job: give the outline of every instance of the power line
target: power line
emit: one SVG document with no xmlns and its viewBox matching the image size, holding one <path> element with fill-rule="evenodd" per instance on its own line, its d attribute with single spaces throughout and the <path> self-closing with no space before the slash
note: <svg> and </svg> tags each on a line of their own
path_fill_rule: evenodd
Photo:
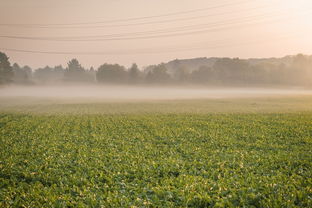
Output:
<svg viewBox="0 0 312 208">
<path fill-rule="evenodd" d="M 93 26 L 95 25 L 79 26 L 28 26 L 24 27 L 26 28 L 30 28 L 49 29 L 83 29 L 98 28 L 102 28 L 121 27 L 134 26 L 147 25 L 165 23 L 175 23 L 180 21 L 184 21 L 198 19 L 209 17 L 213 17 L 238 13 L 241 13 L 247 11 L 257 10 L 261 8 L 268 8 L 268 6 L 263 6 L 261 7 L 257 6 L 259 7 L 254 7 L 236 11 L 232 11 L 219 13 L 215 13 L 206 15 L 196 16 L 177 18 L 173 19 L 161 20 L 144 22 L 125 24 L 115 24 L 103 25 L 99 25 Z"/>
<path fill-rule="evenodd" d="M 0 36 L 0 37 L 4 38 L 15 39 L 21 39 L 40 40 L 45 40 L 66 41 L 70 41 L 73 39 L 74 41 L 83 39 L 92 38 L 110 38 L 128 36 L 139 35 L 165 33 L 172 32 L 176 32 L 183 31 L 191 29 L 199 29 L 205 26 L 221 26 L 225 24 L 231 24 L 236 23 L 232 21 L 226 22 L 218 22 L 216 23 L 218 24 L 200 24 L 192 25 L 180 27 L 170 28 L 158 30 L 151 30 L 139 32 L 126 33 L 110 34 L 105 35 L 87 36 L 73 36 L 53 37 L 39 37 L 21 36 L 1 35 Z M 219 25 L 218 23 L 222 23 L 220 24 Z M 87 39 L 90 40 L 92 39 Z"/>
<path fill-rule="evenodd" d="M 47 40 L 52 39 L 65 39 L 63 40 L 72 39 L 91 38 L 111 37 L 117 37 L 131 35 L 142 35 L 151 33 L 154 34 L 156 33 L 173 32 L 188 29 L 192 29 L 201 28 L 207 26 L 218 26 L 218 24 L 231 23 L 233 23 L 233 19 L 230 21 L 213 22 L 211 23 L 199 24 L 176 27 L 163 29 L 157 30 L 152 30 L 137 32 L 124 33 L 110 34 L 105 35 L 85 36 L 73 36 L 53 37 L 37 37 L 13 36 L 9 36 L 1 35 L 0 37 L 4 37 L 9 38 L 11 37 L 16 38 L 22 37 L 23 38 L 30 38 Z M 258 15 L 256 16 L 249 16 L 246 18 L 260 17 Z M 240 18 L 237 20 L 245 19 L 246 17 L 242 18 Z"/>
<path fill-rule="evenodd" d="M 145 54 L 152 54 L 173 52 L 190 51 L 194 50 L 213 49 L 230 47 L 241 46 L 251 45 L 255 44 L 271 42 L 276 42 L 281 40 L 288 39 L 294 37 L 294 34 L 290 35 L 276 38 L 271 38 L 267 40 L 262 40 L 246 41 L 238 43 L 232 44 L 219 44 L 216 42 L 207 43 L 207 42 L 202 43 L 198 43 L 199 46 L 186 47 L 182 48 L 174 47 L 161 49 L 159 50 L 155 50 L 155 48 L 147 48 L 139 50 L 131 50 L 125 51 L 127 50 L 117 51 L 109 51 L 103 52 L 105 51 L 95 52 L 71 52 L 49 51 L 27 50 L 22 49 L 2 48 L 0 48 L 0 50 L 8 51 L 25 53 L 40 54 L 63 55 L 122 55 Z M 226 42 L 223 40 L 219 40 L 219 42 Z M 210 46 L 205 46 L 208 44 Z"/>
<path fill-rule="evenodd" d="M 249 23 L 250 24 L 254 23 L 254 20 L 258 23 L 257 17 L 267 17 L 264 15 L 258 15 L 256 16 L 250 16 L 238 19 L 233 19 L 230 21 L 216 22 L 208 24 L 201 24 L 185 26 L 181 27 L 171 28 L 160 30 L 153 30 L 140 32 L 128 33 L 113 34 L 96 36 L 80 36 L 72 37 L 74 36 L 56 37 L 40 37 L 18 36 L 14 36 L 0 35 L 1 38 L 16 39 L 32 40 L 55 41 L 100 41 L 123 40 L 128 40 L 145 39 L 163 37 L 173 37 L 181 35 L 196 34 L 227 29 L 223 26 L 230 26 L 230 28 L 236 26 L 235 24 Z M 272 17 L 276 16 L 276 13 L 272 14 L 267 16 L 268 17 Z M 200 29 L 204 27 L 211 27 L 206 29 Z M 245 19 L 247 21 L 241 21 Z M 152 34 L 147 36 L 146 34 Z M 131 36 L 133 37 L 126 37 Z M 252 18 L 257 18 L 253 19 Z"/>
<path fill-rule="evenodd" d="M 156 18 L 172 16 L 197 12 L 207 11 L 209 10 L 221 8 L 249 2 L 248 0 L 242 0 L 237 2 L 225 3 L 220 5 L 203 8 L 176 12 L 169 13 L 158 15 L 147 16 L 131 18 L 119 19 L 103 21 L 91 22 L 68 23 L 63 23 L 43 24 L 15 24 L 1 23 L 0 26 L 20 27 L 24 27 L 49 26 L 62 26 L 85 25 L 96 24 L 111 23 L 124 22 L 142 20 Z"/>
</svg>

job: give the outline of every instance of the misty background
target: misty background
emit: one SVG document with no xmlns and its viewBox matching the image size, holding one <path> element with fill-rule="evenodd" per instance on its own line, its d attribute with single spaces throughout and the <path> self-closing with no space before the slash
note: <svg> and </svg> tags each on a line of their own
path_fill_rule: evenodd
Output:
<svg viewBox="0 0 312 208">
<path fill-rule="evenodd" d="M 257 59 L 222 58 L 201 58 L 182 60 L 177 59 L 169 62 L 156 65 L 151 65 L 141 69 L 134 63 L 129 68 L 118 64 L 109 64 L 105 63 L 96 69 L 83 67 L 77 59 L 70 60 L 66 66 L 58 65 L 53 67 L 47 66 L 43 68 L 33 69 L 28 66 L 21 66 L 17 63 L 11 64 L 5 53 L 0 53 L 0 97 L 49 97 L 66 99 L 70 98 L 99 98 L 105 100 L 142 100 L 177 99 L 228 98 L 291 95 L 311 95 L 312 79 L 312 56 L 300 54 L 281 58 Z"/>
<path fill-rule="evenodd" d="M 312 1 L 308 0 L 195 0 L 130 0 L 47 0 L 43 1 L 35 0 L 1 0 L 0 13 L 0 50 L 8 55 L 12 64 L 27 65 L 34 69 L 43 68 L 47 65 L 51 67 L 60 64 L 65 68 L 69 60 L 76 57 L 82 65 L 89 70 L 92 66 L 96 69 L 104 63 L 117 63 L 129 67 L 135 62 L 141 69 L 147 66 L 177 59 L 188 59 L 200 57 L 225 57 L 246 59 L 251 58 L 281 57 L 300 53 L 311 54 L 312 43 L 311 39 L 312 33 Z"/>
<path fill-rule="evenodd" d="M 28 66 L 24 66 L 17 63 L 11 64 L 8 56 L 4 53 L 0 53 L 0 83 L 3 85 L 13 84 L 22 85 L 58 85 L 69 84 L 128 85 L 143 85 L 176 86 L 198 86 L 221 87 L 306 87 L 308 88 L 312 86 L 312 56 L 300 54 L 292 56 L 286 56 L 282 58 L 254 59 L 224 58 L 202 58 L 179 60 L 180 59 L 173 60 L 167 63 L 162 63 L 155 65 L 151 65 L 144 68 L 139 68 L 135 63 L 128 67 L 117 64 L 112 64 L 104 63 L 96 69 L 83 67 L 77 59 L 73 59 L 68 62 L 66 66 L 58 65 L 52 67 L 48 66 L 42 68 L 34 69 Z"/>
<path fill-rule="evenodd" d="M 109 97 L 137 97 L 137 94 L 146 95 L 164 95 L 168 98 L 183 97 L 202 97 L 207 93 L 214 98 L 213 88 L 220 95 L 225 93 L 224 89 L 237 89 L 237 93 L 230 90 L 228 94 L 237 96 L 243 92 L 256 95 L 263 94 L 262 89 L 270 89 L 273 94 L 284 88 L 289 93 L 299 89 L 310 90 L 312 83 L 312 68 L 311 43 L 312 29 L 311 20 L 312 3 L 308 0 L 257 0 L 253 1 L 243 0 L 191 0 L 151 1 L 135 0 L 131 1 L 91 0 L 46 1 L 30 0 L 24 1 L 2 0 L 0 10 L 0 96 L 58 95 L 63 97 L 81 94 L 98 96 L 103 92 L 112 95 Z M 253 89 L 250 93 L 246 88 Z"/>
</svg>

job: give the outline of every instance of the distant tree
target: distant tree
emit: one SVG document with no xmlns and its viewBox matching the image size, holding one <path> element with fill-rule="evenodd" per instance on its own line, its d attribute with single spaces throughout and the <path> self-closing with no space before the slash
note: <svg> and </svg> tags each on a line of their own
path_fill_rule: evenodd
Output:
<svg viewBox="0 0 312 208">
<path fill-rule="evenodd" d="M 40 68 L 34 71 L 33 76 L 34 80 L 39 82 L 42 83 L 58 83 L 63 81 L 64 80 L 64 76 L 65 70 L 61 65 L 59 65 L 52 68 L 48 66 L 47 66 L 44 68 Z"/>
<path fill-rule="evenodd" d="M 128 72 L 129 82 L 133 84 L 138 83 L 140 78 L 140 71 L 137 65 L 138 64 L 133 63 Z"/>
<path fill-rule="evenodd" d="M 199 83 L 203 84 L 214 83 L 216 82 L 215 77 L 214 69 L 208 66 L 203 65 L 199 67 L 198 70 L 193 71 L 191 75 L 191 79 L 193 83 Z"/>
<path fill-rule="evenodd" d="M 21 69 L 20 66 L 16 63 L 15 63 L 12 65 L 12 69 L 14 73 L 15 73 Z"/>
<path fill-rule="evenodd" d="M 125 69 L 126 68 L 122 66 L 117 64 L 102 64 L 98 69 L 96 75 L 96 80 L 101 83 L 121 83 L 125 83 L 127 75 L 127 73 Z"/>
<path fill-rule="evenodd" d="M 0 52 L 0 84 L 4 84 L 12 82 L 12 79 L 14 75 L 14 73 L 9 61 L 9 59 L 5 53 Z"/>
<path fill-rule="evenodd" d="M 65 81 L 69 81 L 78 82 L 85 81 L 89 80 L 84 68 L 82 67 L 77 59 L 72 59 L 72 60 L 68 62 L 68 65 L 65 71 L 64 75 L 64 79 Z"/>
<path fill-rule="evenodd" d="M 22 68 L 16 63 L 14 63 L 12 67 L 14 73 L 13 80 L 14 83 L 23 84 L 29 84 L 31 82 L 32 70 L 29 66 L 25 66 Z"/>
<path fill-rule="evenodd" d="M 53 68 L 55 69 L 52 69 L 52 71 L 53 81 L 60 82 L 64 80 L 65 72 L 65 70 L 62 65 L 58 65 Z"/>
<path fill-rule="evenodd" d="M 157 65 L 150 69 L 149 69 L 145 78 L 146 82 L 149 83 L 167 83 L 169 82 L 171 77 L 170 76 L 167 72 L 167 69 L 164 63 Z"/>
<path fill-rule="evenodd" d="M 87 72 L 89 79 L 90 82 L 95 82 L 96 80 L 96 72 L 93 67 L 90 67 L 90 68 Z"/>
<path fill-rule="evenodd" d="M 22 69 L 27 75 L 29 79 L 30 79 L 32 75 L 32 71 L 31 67 L 30 67 L 27 65 L 25 65 Z"/>
<path fill-rule="evenodd" d="M 52 77 L 53 73 L 53 69 L 51 67 L 47 66 L 43 68 L 39 68 L 35 70 L 34 75 L 33 75 L 35 80 L 43 83 L 51 81 L 53 76 Z"/>
<path fill-rule="evenodd" d="M 176 81 L 179 83 L 184 83 L 188 81 L 189 79 L 189 70 L 186 68 L 188 67 L 186 67 L 182 65 L 183 66 L 178 66 L 176 70 L 174 72 L 173 77 L 175 80 Z"/>
<path fill-rule="evenodd" d="M 53 71 L 56 73 L 59 73 L 64 75 L 64 71 L 65 71 L 62 65 L 58 65 L 56 66 L 55 66 Z"/>
<path fill-rule="evenodd" d="M 250 71 L 251 75 L 249 81 L 254 84 L 259 85 L 263 84 L 266 85 L 271 84 L 272 80 L 271 71 L 269 70 L 268 69 L 265 64 L 261 63 L 260 63 L 250 66 Z"/>
<path fill-rule="evenodd" d="M 92 66 L 89 71 L 93 73 L 95 72 L 94 68 Z"/>
<path fill-rule="evenodd" d="M 249 72 L 247 71 L 251 68 L 249 68 L 249 64 L 247 61 L 236 58 L 232 59 L 228 58 L 221 58 L 223 59 L 218 59 L 213 66 L 214 69 L 218 78 L 219 79 L 223 81 L 225 85 L 231 84 L 244 83 L 248 80 L 248 76 Z"/>
<path fill-rule="evenodd" d="M 312 62 L 309 57 L 302 54 L 297 54 L 297 55 L 293 57 L 291 65 L 290 64 L 288 73 L 292 79 L 294 83 L 292 84 L 301 85 L 299 84 L 308 85 L 312 85 Z"/>
</svg>

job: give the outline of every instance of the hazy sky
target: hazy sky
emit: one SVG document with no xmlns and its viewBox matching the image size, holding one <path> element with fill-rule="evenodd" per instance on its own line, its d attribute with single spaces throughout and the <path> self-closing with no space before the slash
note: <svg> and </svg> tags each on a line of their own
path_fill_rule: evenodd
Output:
<svg viewBox="0 0 312 208">
<path fill-rule="evenodd" d="M 174 59 L 201 57 L 222 56 L 247 58 L 252 57 L 279 57 L 284 55 L 301 53 L 312 54 L 312 0 L 306 0 L 147 0 L 0 0 L 0 50 L 6 52 L 12 63 L 17 62 L 21 65 L 29 65 L 33 67 L 52 66 L 59 64 L 65 65 L 72 58 L 78 58 L 82 65 L 86 67 L 95 66 L 105 63 L 118 63 L 128 66 L 134 62 L 142 66 L 164 62 Z M 71 52 L 83 54 L 45 54 L 10 51 L 6 49 L 13 49 L 31 51 L 65 53 Z"/>
</svg>

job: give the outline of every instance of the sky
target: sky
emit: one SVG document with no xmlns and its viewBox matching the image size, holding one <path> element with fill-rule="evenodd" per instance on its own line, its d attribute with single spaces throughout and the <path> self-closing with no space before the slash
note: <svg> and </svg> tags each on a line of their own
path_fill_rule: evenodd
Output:
<svg viewBox="0 0 312 208">
<path fill-rule="evenodd" d="M 0 0 L 0 51 L 5 52 L 10 58 L 11 63 L 17 62 L 21 65 L 28 65 L 34 68 L 59 65 L 65 66 L 70 59 L 77 58 L 84 67 L 97 67 L 104 63 L 118 63 L 129 67 L 132 63 L 136 63 L 141 67 L 177 59 L 184 59 L 200 57 L 230 57 L 249 58 L 280 57 L 299 53 L 312 54 L 312 0 L 181 0 L 40 0 Z"/>
</svg>

